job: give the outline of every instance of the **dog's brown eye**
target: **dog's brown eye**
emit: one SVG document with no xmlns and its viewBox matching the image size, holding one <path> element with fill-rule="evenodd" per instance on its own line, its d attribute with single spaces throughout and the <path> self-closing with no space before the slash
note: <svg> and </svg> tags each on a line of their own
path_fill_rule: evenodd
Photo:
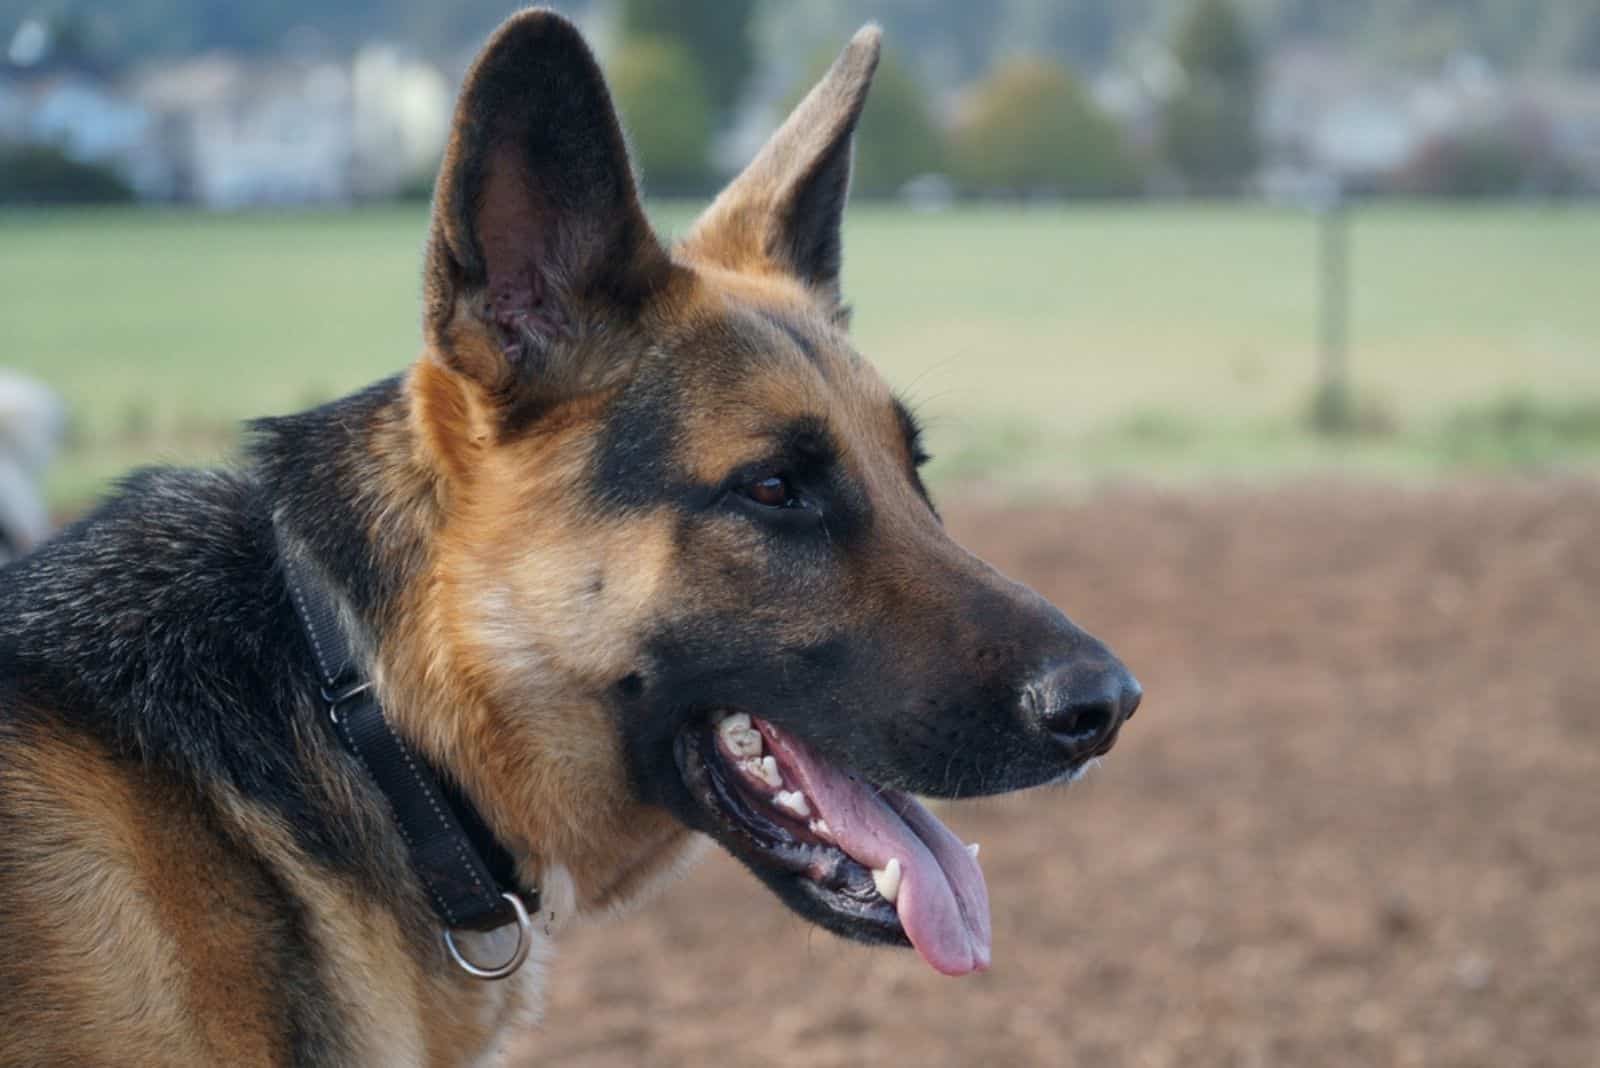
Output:
<svg viewBox="0 0 1600 1068">
<path fill-rule="evenodd" d="M 743 491 L 750 499 L 763 506 L 775 508 L 791 507 L 796 503 L 789 484 L 787 480 L 777 475 L 746 484 Z"/>
</svg>

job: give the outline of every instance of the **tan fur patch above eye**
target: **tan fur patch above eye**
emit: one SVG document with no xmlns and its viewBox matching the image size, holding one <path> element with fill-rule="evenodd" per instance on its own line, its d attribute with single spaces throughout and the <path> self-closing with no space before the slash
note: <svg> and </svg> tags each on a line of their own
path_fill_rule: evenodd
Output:
<svg viewBox="0 0 1600 1068">
<path fill-rule="evenodd" d="M 722 482 L 731 471 L 769 455 L 777 441 L 775 436 L 801 419 L 822 418 L 831 407 L 826 386 L 815 367 L 797 360 L 786 364 L 756 368 L 736 387 L 702 409 L 685 413 L 683 420 L 684 447 L 680 458 L 692 480 L 708 486 Z"/>
<path fill-rule="evenodd" d="M 766 284 L 712 273 L 703 284 L 718 287 L 721 298 L 740 311 L 723 318 L 721 329 L 736 336 L 733 353 L 699 350 L 694 356 L 712 363 L 721 373 L 703 372 L 694 392 L 695 402 L 682 415 L 685 446 L 681 460 L 694 480 L 707 485 L 720 483 L 731 472 L 770 453 L 777 435 L 801 419 L 813 419 L 825 426 L 841 450 L 841 461 L 860 481 L 895 495 L 912 490 L 908 475 L 911 461 L 889 387 L 828 323 L 825 314 L 809 299 L 797 300 L 783 283 Z"/>
</svg>

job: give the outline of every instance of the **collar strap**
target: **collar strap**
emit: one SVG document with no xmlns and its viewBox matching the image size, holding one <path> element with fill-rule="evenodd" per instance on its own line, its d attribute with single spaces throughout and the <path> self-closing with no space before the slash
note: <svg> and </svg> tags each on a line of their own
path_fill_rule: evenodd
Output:
<svg viewBox="0 0 1600 1068">
<path fill-rule="evenodd" d="M 526 915 L 539 912 L 538 893 L 519 886 L 514 858 L 494 837 L 472 804 L 449 778 L 435 774 L 426 761 L 402 740 L 386 718 L 369 679 L 364 678 L 338 619 L 337 607 L 325 587 L 310 576 L 304 564 L 280 552 L 290 595 L 317 662 L 323 697 L 334 733 L 384 796 L 435 911 L 446 930 L 485 931 L 517 923 L 524 953 L 528 938 Z"/>
</svg>

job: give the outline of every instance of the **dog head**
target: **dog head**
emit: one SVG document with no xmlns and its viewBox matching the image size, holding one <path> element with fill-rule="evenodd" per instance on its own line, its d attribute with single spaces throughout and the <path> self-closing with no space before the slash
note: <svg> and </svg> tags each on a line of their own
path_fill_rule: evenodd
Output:
<svg viewBox="0 0 1600 1068">
<path fill-rule="evenodd" d="M 1111 745 L 1140 698 L 1138 685 L 1109 651 L 1045 601 L 964 551 L 946 533 L 917 471 L 924 458 L 916 422 L 851 343 L 840 292 L 841 225 L 855 128 L 879 52 L 876 29 L 863 30 L 767 145 L 676 246 L 663 245 L 642 212 L 620 127 L 596 63 L 574 28 L 551 13 L 526 11 L 501 27 L 466 79 L 436 194 L 425 276 L 425 355 L 409 378 L 413 422 L 439 486 L 441 531 L 413 612 L 427 680 L 454 688 L 453 719 L 422 724 L 508 842 L 570 871 L 586 906 L 624 899 L 683 850 L 691 829 L 713 837 L 802 915 L 852 938 L 914 945 L 938 970 L 958 975 L 989 963 L 987 892 L 972 854 L 910 794 L 965 798 L 1069 779 Z"/>
</svg>

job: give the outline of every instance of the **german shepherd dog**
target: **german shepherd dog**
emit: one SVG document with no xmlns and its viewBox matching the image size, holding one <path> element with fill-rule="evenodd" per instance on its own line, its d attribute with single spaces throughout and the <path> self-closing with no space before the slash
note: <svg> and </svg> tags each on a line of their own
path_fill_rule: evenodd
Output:
<svg viewBox="0 0 1600 1068">
<path fill-rule="evenodd" d="M 840 290 L 841 227 L 855 128 L 879 51 L 877 30 L 863 30 L 760 153 L 676 245 L 662 244 L 642 212 L 622 133 L 597 64 L 574 27 L 552 13 L 527 10 L 499 29 L 465 79 L 435 195 L 424 275 L 424 352 L 406 373 L 314 411 L 259 422 L 235 470 L 135 473 L 108 501 L 0 577 L 0 1064 L 17 1065 L 444 1065 L 482 1061 L 536 1006 L 551 936 L 564 920 L 634 901 L 714 839 L 801 916 L 856 941 L 912 946 L 937 971 L 960 976 L 990 964 L 988 893 L 972 851 L 910 795 L 960 798 L 1067 781 L 1111 746 L 1141 691 L 1107 647 L 951 541 L 923 485 L 917 423 L 852 346 Z M 477 924 L 450 910 L 463 885 L 514 912 Z M 462 862 L 460 886 L 437 872 Z"/>
</svg>

